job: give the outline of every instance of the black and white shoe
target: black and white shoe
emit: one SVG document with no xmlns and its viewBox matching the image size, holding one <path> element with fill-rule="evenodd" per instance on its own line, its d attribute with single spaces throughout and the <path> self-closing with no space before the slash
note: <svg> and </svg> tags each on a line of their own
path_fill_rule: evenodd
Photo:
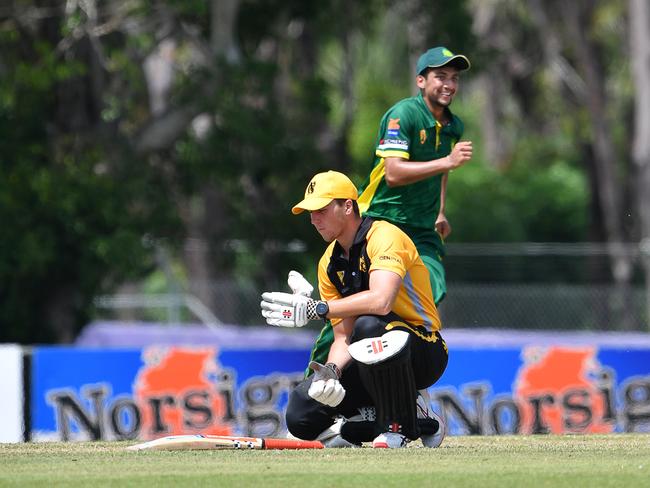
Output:
<svg viewBox="0 0 650 488">
<path fill-rule="evenodd" d="M 446 434 L 446 425 L 443 419 L 430 408 L 430 399 L 427 390 L 420 390 L 417 400 L 417 419 L 432 419 L 438 422 L 438 428 L 436 432 L 428 435 L 422 434 L 420 438 L 424 446 L 430 448 L 436 448 L 440 446 Z"/>
</svg>

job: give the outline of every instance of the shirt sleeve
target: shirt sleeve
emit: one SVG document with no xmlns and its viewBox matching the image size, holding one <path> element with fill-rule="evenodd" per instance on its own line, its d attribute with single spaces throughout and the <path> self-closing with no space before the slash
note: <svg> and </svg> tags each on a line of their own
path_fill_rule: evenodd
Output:
<svg viewBox="0 0 650 488">
<path fill-rule="evenodd" d="M 401 278 L 405 277 L 407 271 L 411 266 L 417 256 L 417 252 L 413 243 L 407 235 L 394 226 L 385 222 L 377 221 L 373 226 L 368 238 L 367 251 L 372 264 L 369 271 L 378 269 L 391 271 L 397 273 Z"/>
<path fill-rule="evenodd" d="M 411 128 L 411 122 L 406 110 L 401 107 L 392 107 L 385 115 L 381 123 L 377 146 L 375 151 L 377 156 L 384 158 L 389 157 L 400 157 L 408 160 L 410 157 L 410 148 L 412 143 Z"/>
</svg>

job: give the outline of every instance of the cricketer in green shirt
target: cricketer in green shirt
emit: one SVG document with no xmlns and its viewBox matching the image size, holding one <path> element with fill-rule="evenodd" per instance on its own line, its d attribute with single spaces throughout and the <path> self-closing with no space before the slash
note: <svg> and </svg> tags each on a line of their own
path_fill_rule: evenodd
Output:
<svg viewBox="0 0 650 488">
<path fill-rule="evenodd" d="M 371 173 L 360 189 L 359 206 L 362 214 L 391 222 L 401 228 L 414 242 L 422 259 L 429 271 L 435 303 L 440 303 L 446 294 L 446 282 L 442 260 L 445 254 L 443 238 L 435 226 L 441 212 L 441 205 L 446 186 L 446 171 L 440 163 L 443 159 L 451 154 L 463 134 L 464 124 L 449 108 L 458 84 L 458 74 L 470 67 L 469 59 L 462 55 L 457 55 L 442 46 L 427 50 L 419 59 L 416 68 L 416 81 L 421 92 L 416 96 L 399 101 L 385 113 L 381 120 L 375 146 L 375 156 Z M 389 185 L 385 161 L 390 158 L 397 158 L 411 164 L 405 180 Z M 471 158 L 471 143 L 463 142 L 455 153 L 463 153 L 451 167 L 458 167 Z"/>
</svg>

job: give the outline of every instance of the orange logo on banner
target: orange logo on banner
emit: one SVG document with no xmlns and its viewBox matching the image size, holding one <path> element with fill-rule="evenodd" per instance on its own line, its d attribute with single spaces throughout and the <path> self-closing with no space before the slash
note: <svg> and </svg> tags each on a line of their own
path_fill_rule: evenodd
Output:
<svg viewBox="0 0 650 488">
<path fill-rule="evenodd" d="M 524 364 L 518 375 L 513 388 L 514 398 L 521 408 L 521 433 L 530 433 L 536 420 L 541 422 L 553 433 L 575 432 L 594 433 L 604 433 L 614 431 L 614 424 L 603 420 L 606 405 L 595 379 L 603 368 L 596 360 L 597 349 L 593 347 L 570 348 L 558 347 L 543 348 L 539 347 L 530 347 L 523 350 Z M 530 400 L 535 398 L 539 403 L 537 414 Z"/>
<path fill-rule="evenodd" d="M 161 436 L 160 426 L 164 426 L 164 435 L 171 435 L 196 433 L 222 435 L 232 435 L 231 427 L 221 421 L 227 408 L 224 399 L 217 391 L 215 381 L 221 368 L 216 361 L 217 352 L 215 348 L 204 348 L 152 347 L 143 350 L 144 366 L 137 375 L 134 386 L 134 400 L 142 413 L 142 438 L 148 438 Z"/>
</svg>

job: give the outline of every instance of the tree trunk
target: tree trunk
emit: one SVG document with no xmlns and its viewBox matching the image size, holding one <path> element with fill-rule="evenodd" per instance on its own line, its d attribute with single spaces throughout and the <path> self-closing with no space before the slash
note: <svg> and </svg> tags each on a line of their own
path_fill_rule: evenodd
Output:
<svg viewBox="0 0 650 488">
<path fill-rule="evenodd" d="M 635 93 L 635 101 L 634 128 L 632 150 L 632 158 L 638 174 L 637 185 L 637 204 L 641 234 L 641 253 L 645 272 L 646 300 L 645 329 L 650 332 L 650 158 L 650 6 L 646 0 L 629 0 L 630 28 L 630 47 Z"/>
<path fill-rule="evenodd" d="M 504 115 L 502 103 L 492 103 L 492 100 L 503 100 L 506 96 L 507 88 L 510 84 L 509 75 L 497 60 L 496 62 L 488 63 L 483 72 L 476 77 L 477 91 L 483 95 L 481 107 L 481 128 L 483 135 L 486 159 L 492 165 L 497 168 L 504 164 L 512 148 L 512 140 L 507 139 L 503 125 Z M 474 13 L 473 33 L 479 38 L 484 49 L 493 49 L 497 52 L 504 52 L 498 38 L 504 35 L 497 21 L 497 10 L 505 7 L 494 2 L 475 2 Z"/>
<path fill-rule="evenodd" d="M 634 327 L 634 320 L 630 282 L 633 269 L 633 259 L 624 243 L 627 239 L 620 221 L 623 213 L 622 200 L 622 179 L 618 176 L 617 165 L 619 159 L 615 153 L 612 132 L 612 125 L 604 105 L 606 98 L 604 71 L 599 64 L 600 57 L 597 46 L 586 35 L 590 28 L 590 21 L 594 11 L 594 2 L 569 2 L 564 4 L 564 18 L 570 42 L 575 50 L 577 63 L 584 78 L 586 94 L 586 107 L 590 122 L 591 140 L 594 152 L 594 166 L 599 188 L 597 196 L 599 198 L 604 220 L 612 272 L 615 283 L 615 291 L 611 301 L 616 316 L 621 318 L 620 328 L 629 329 Z"/>
</svg>

